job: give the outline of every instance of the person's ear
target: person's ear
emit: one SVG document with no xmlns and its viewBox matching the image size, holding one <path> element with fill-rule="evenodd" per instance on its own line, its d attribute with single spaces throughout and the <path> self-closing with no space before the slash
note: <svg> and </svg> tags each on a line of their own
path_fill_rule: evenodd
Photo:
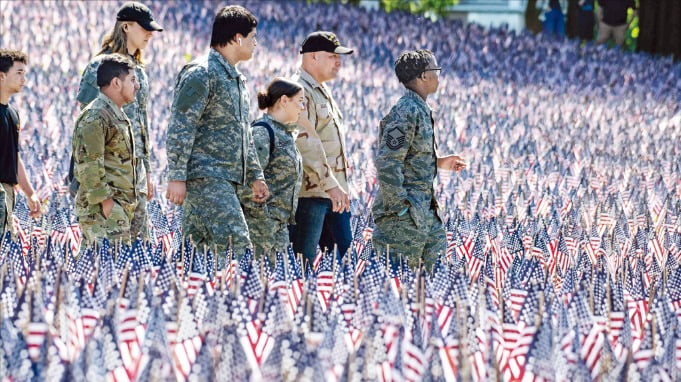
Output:
<svg viewBox="0 0 681 382">
<path fill-rule="evenodd" d="M 6 79 L 7 73 L 3 72 L 0 72 L 0 81 L 4 81 Z"/>
</svg>

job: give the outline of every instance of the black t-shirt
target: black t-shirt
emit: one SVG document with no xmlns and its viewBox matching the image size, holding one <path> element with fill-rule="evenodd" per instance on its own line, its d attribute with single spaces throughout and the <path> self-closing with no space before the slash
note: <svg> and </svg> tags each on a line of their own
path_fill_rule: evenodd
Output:
<svg viewBox="0 0 681 382">
<path fill-rule="evenodd" d="M 599 0 L 599 4 L 603 7 L 603 22 L 608 25 L 613 26 L 618 26 L 623 25 L 627 23 L 627 12 L 628 8 L 635 8 L 634 0 Z"/>
<path fill-rule="evenodd" d="M 0 104 L 0 183 L 6 183 L 14 185 L 18 183 L 17 180 L 18 166 L 19 132 L 17 124 L 18 119 L 16 111 L 7 105 Z"/>
</svg>

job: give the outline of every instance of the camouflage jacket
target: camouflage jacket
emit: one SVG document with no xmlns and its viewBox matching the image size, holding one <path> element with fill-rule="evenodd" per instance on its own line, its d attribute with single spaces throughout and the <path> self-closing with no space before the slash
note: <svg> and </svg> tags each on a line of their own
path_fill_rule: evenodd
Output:
<svg viewBox="0 0 681 382">
<path fill-rule="evenodd" d="M 82 216 L 95 214 L 101 212 L 99 204 L 108 198 L 112 198 L 128 212 L 132 213 L 137 205 L 136 174 L 135 144 L 132 135 L 131 124 L 126 115 L 112 100 L 102 93 L 83 110 L 77 120 L 73 136 L 72 147 L 75 167 L 74 174 L 80 185 L 76 198 L 76 216 Z"/>
<path fill-rule="evenodd" d="M 298 125 L 299 134 L 296 143 L 303 159 L 304 173 L 300 197 L 317 197 L 328 198 L 327 190 L 340 186 L 347 194 L 348 186 L 346 171 L 348 167 L 345 143 L 345 131 L 343 123 L 343 117 L 331 94 L 330 89 L 324 84 L 320 84 L 315 80 L 308 73 L 302 70 L 292 78 L 304 88 L 307 101 L 309 127 Z"/>
<path fill-rule="evenodd" d="M 249 185 L 257 179 L 264 179 L 254 147 L 249 120 L 249 95 L 245 85 L 245 78 L 235 67 L 228 63 L 222 55 L 212 48 L 208 55 L 200 57 L 185 66 L 181 71 L 177 79 L 168 130 L 167 147 L 169 172 L 168 179 L 180 181 L 205 177 L 214 177 Z"/>
<path fill-rule="evenodd" d="M 264 122 L 271 126 L 274 134 L 274 142 L 270 142 L 269 132 L 262 126 L 253 126 L 253 135 L 257 153 L 270 193 L 270 198 L 263 204 L 253 202 L 250 188 L 240 188 L 245 191 L 240 196 L 245 212 L 254 217 L 263 217 L 267 216 L 278 221 L 295 224 L 295 215 L 302 178 L 302 160 L 295 144 L 295 125 L 284 125 L 272 119 L 270 115 L 266 114 L 256 122 Z M 271 156 L 270 153 L 270 145 L 273 145 Z"/>
<path fill-rule="evenodd" d="M 135 155 L 142 163 L 147 173 L 150 172 L 149 120 L 148 116 L 147 107 L 150 92 L 148 78 L 142 66 L 138 63 L 135 71 L 136 77 L 140 87 L 136 95 L 135 101 L 128 104 L 123 107 L 125 113 L 131 122 L 136 151 Z M 86 68 L 82 76 L 77 97 L 78 102 L 81 104 L 81 109 L 94 100 L 99 94 L 99 88 L 97 85 L 97 71 L 101 62 L 102 54 L 92 59 Z M 136 62 L 131 55 L 131 61 Z"/>
<path fill-rule="evenodd" d="M 407 207 L 418 227 L 422 222 L 422 212 L 437 206 L 434 196 L 433 184 L 437 169 L 432 112 L 426 102 L 416 93 L 407 89 L 405 93 L 380 123 L 379 147 L 375 163 L 378 175 L 379 187 L 373 208 L 374 218 L 397 214 Z"/>
</svg>

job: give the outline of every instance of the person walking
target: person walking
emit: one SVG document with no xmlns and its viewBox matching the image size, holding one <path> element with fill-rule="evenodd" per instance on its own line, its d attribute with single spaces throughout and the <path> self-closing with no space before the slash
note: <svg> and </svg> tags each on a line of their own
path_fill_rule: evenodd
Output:
<svg viewBox="0 0 681 382">
<path fill-rule="evenodd" d="M 256 34 L 257 18 L 242 6 L 226 6 L 219 10 L 214 20 L 209 54 L 196 59 L 183 67 L 177 78 L 167 137 L 168 171 L 169 181 L 166 196 L 172 203 L 183 206 L 183 234 L 191 238 L 197 246 L 206 245 L 210 248 L 216 248 L 223 262 L 225 251 L 232 242 L 235 255 L 242 256 L 245 250 L 252 247 L 246 222 L 237 193 L 237 187 L 245 185 L 252 188 L 253 202 L 262 203 L 270 196 L 256 153 L 249 122 L 249 106 L 250 100 L 245 78 L 237 68 L 239 62 L 251 59 L 257 43 Z"/>
<path fill-rule="evenodd" d="M 97 84 L 100 89 L 99 96 L 83 109 L 77 120 L 72 140 L 72 149 L 74 161 L 74 175 L 79 184 L 75 202 L 75 212 L 82 230 L 85 244 L 100 244 L 103 239 L 130 243 L 133 238 L 131 225 L 138 205 L 137 170 L 137 158 L 135 154 L 135 140 L 131 122 L 123 110 L 123 106 L 135 101 L 139 85 L 136 80 L 136 63 L 125 56 L 118 54 L 102 55 L 97 71 Z"/>
<path fill-rule="evenodd" d="M 150 93 L 149 80 L 144 69 L 143 52 L 156 32 L 164 31 L 162 27 L 155 21 L 149 8 L 139 2 L 128 2 L 123 4 L 117 13 L 115 26 L 103 38 L 100 52 L 90 61 L 82 75 L 77 98 L 82 109 L 96 99 L 100 93 L 97 84 L 97 71 L 103 57 L 108 54 L 117 53 L 129 57 L 135 64 L 135 78 L 140 87 L 134 100 L 124 106 L 124 111 L 131 122 L 136 151 L 137 194 L 139 199 L 131 224 L 131 235 L 134 240 L 139 236 L 144 239 L 148 237 L 146 203 L 153 198 L 154 188 L 151 178 L 149 121 L 148 110 L 148 101 Z M 72 190 L 76 190 L 78 186 L 72 182 Z"/>
<path fill-rule="evenodd" d="M 438 210 L 438 206 L 434 193 L 433 183 L 438 170 L 459 171 L 466 167 L 465 161 L 456 154 L 437 158 L 435 148 L 434 122 L 431 110 L 426 101 L 428 96 L 438 90 L 440 69 L 432 52 L 425 50 L 403 52 L 395 61 L 395 72 L 399 81 L 405 86 L 405 92 L 380 123 L 379 142 L 376 164 L 379 186 L 373 208 L 375 223 L 373 242 L 377 252 L 389 252 L 390 256 L 404 255 L 415 266 L 420 260 L 428 267 L 434 264 L 439 254 L 445 253 L 447 244 L 445 231 Z"/>
<path fill-rule="evenodd" d="M 350 203 L 348 195 L 348 165 L 343 116 L 326 83 L 336 78 L 342 64 L 341 56 L 353 53 L 352 49 L 342 46 L 335 34 L 327 31 L 317 31 L 308 35 L 301 47 L 302 61 L 301 68 L 294 78 L 305 90 L 307 110 L 302 113 L 298 123 L 300 131 L 296 143 L 303 159 L 303 182 L 295 218 L 296 226 L 291 228 L 291 239 L 295 253 L 302 253 L 307 261 L 313 261 L 316 254 L 317 246 L 326 251 L 332 251 L 336 246 L 338 258 L 344 255 L 353 240 L 350 224 Z"/>
<path fill-rule="evenodd" d="M 290 242 L 288 224 L 295 224 L 295 216 L 302 179 L 302 159 L 295 145 L 296 123 L 305 107 L 305 98 L 303 88 L 295 82 L 282 78 L 276 78 L 268 84 L 266 89 L 258 92 L 258 107 L 267 112 L 253 123 L 253 137 L 256 150 L 271 196 L 265 203 L 254 203 L 249 189 L 245 187 L 239 189 L 246 191 L 239 194 L 248 225 L 249 232 L 256 254 L 269 255 L 273 261 L 277 252 L 285 253 Z"/>
<path fill-rule="evenodd" d="M 0 242 L 8 230 L 14 237 L 13 220 L 13 213 L 16 201 L 15 186 L 18 185 L 26 197 L 31 217 L 40 217 L 40 202 L 32 186 L 20 155 L 19 134 L 21 125 L 18 113 L 9 103 L 11 96 L 20 92 L 24 88 L 27 62 L 27 55 L 21 51 L 4 49 L 0 49 Z"/>
</svg>

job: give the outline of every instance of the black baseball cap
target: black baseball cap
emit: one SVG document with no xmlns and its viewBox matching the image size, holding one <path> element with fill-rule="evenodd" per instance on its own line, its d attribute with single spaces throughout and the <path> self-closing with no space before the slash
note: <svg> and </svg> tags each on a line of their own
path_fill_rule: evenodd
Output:
<svg viewBox="0 0 681 382">
<path fill-rule="evenodd" d="M 341 46 L 340 42 L 334 33 L 325 31 L 317 31 L 308 35 L 302 44 L 300 52 L 301 54 L 305 53 L 322 51 L 339 54 L 349 54 L 353 53 L 353 49 Z"/>
<path fill-rule="evenodd" d="M 118 12 L 117 17 L 117 21 L 135 21 L 147 31 L 163 31 L 163 28 L 154 20 L 150 9 L 146 6 L 138 2 L 127 2 L 122 5 Z"/>
</svg>

